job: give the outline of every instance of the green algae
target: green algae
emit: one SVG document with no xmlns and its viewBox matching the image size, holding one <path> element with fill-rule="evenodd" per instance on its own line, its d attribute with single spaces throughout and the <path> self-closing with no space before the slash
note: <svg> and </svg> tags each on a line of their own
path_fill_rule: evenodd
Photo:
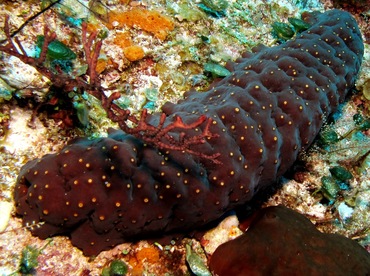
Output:
<svg viewBox="0 0 370 276">
<path fill-rule="evenodd" d="M 291 25 L 281 22 L 275 22 L 272 24 L 273 34 L 278 40 L 285 41 L 291 39 L 295 34 L 293 27 Z"/>
<path fill-rule="evenodd" d="M 19 267 L 19 271 L 22 275 L 25 274 L 34 274 L 36 271 L 36 269 L 39 264 L 37 259 L 44 249 L 51 243 L 52 239 L 48 239 L 48 241 L 42 248 L 38 248 L 34 246 L 30 245 L 28 245 L 22 250 L 20 262 Z"/>
<path fill-rule="evenodd" d="M 330 129 L 320 132 L 318 140 L 318 145 L 319 143 L 320 147 L 324 147 L 335 143 L 339 141 L 340 139 L 339 135 L 338 134 L 335 130 L 331 129 Z"/>
<path fill-rule="evenodd" d="M 202 0 L 201 3 L 208 7 L 210 9 L 216 12 L 221 12 L 225 11 L 228 7 L 228 1 L 224 0 Z"/>
<path fill-rule="evenodd" d="M 102 272 L 102 276 L 122 276 L 126 275 L 128 271 L 128 267 L 126 263 L 120 260 L 113 260 L 108 268 L 104 268 Z"/>
<path fill-rule="evenodd" d="M 344 182 L 349 180 L 353 178 L 353 176 L 348 170 L 341 166 L 335 166 L 329 169 L 329 170 L 333 177 L 340 181 Z"/>
<path fill-rule="evenodd" d="M 47 51 L 47 57 L 51 60 L 71 60 L 76 59 L 77 55 L 66 45 L 60 41 L 58 40 L 54 40 L 49 43 Z M 37 35 L 37 47 L 41 50 L 43 46 L 44 42 L 44 36 L 39 35 L 38 37 Z"/>
<path fill-rule="evenodd" d="M 338 184 L 334 178 L 330 176 L 323 176 L 321 179 L 322 186 L 320 190 L 324 196 L 326 198 L 331 201 L 334 201 L 337 197 L 337 196 L 341 189 L 340 188 Z"/>
<path fill-rule="evenodd" d="M 292 25 L 296 33 L 299 33 L 306 30 L 310 27 L 310 24 L 300 19 L 291 17 L 289 18 L 288 19 L 289 23 Z"/>
<path fill-rule="evenodd" d="M 35 268 L 39 265 L 37 259 L 40 253 L 39 249 L 29 245 L 27 247 L 22 250 L 22 254 L 21 258 L 19 271 L 23 274 L 30 274 L 35 272 Z"/>
<path fill-rule="evenodd" d="M 185 1 L 180 1 L 179 3 L 171 1 L 167 1 L 166 6 L 167 4 L 167 10 L 176 17 L 179 21 L 183 21 L 183 20 L 191 22 L 196 22 L 200 20 L 205 19 L 206 15 L 206 14 L 197 8 L 192 1 L 188 1 L 184 0 Z"/>
<path fill-rule="evenodd" d="M 207 72 L 211 73 L 213 78 L 220 77 L 225 77 L 231 75 L 231 72 L 228 70 L 223 66 L 219 64 L 213 63 L 206 63 L 204 66 L 204 70 Z"/>
<path fill-rule="evenodd" d="M 202 258 L 193 250 L 189 244 L 186 244 L 186 260 L 192 272 L 197 276 L 210 276 L 212 275 L 209 271 Z"/>
</svg>

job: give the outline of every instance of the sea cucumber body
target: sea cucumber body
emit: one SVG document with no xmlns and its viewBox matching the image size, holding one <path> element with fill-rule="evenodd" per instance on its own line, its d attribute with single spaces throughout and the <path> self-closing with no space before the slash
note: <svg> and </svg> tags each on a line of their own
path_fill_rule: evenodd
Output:
<svg viewBox="0 0 370 276">
<path fill-rule="evenodd" d="M 23 217 L 24 224 L 42 221 L 43 225 L 31 231 L 42 238 L 58 234 L 70 234 L 73 244 L 82 249 L 86 255 L 96 254 L 128 239 L 160 233 L 193 229 L 217 219 L 228 210 L 249 201 L 257 191 L 271 184 L 293 164 L 300 150 L 307 148 L 316 136 L 326 116 L 332 113 L 344 99 L 347 93 L 354 84 L 360 66 L 363 53 L 363 43 L 355 20 L 346 12 L 332 10 L 325 13 L 305 14 L 306 19 L 312 26 L 293 40 L 272 48 L 260 46 L 228 66 L 232 72 L 230 76 L 213 84 L 209 90 L 202 93 L 190 91 L 177 104 L 167 103 L 161 108 L 167 116 L 167 124 L 171 122 L 174 116 L 179 116 L 186 122 L 193 122 L 203 114 L 213 119 L 210 131 L 220 136 L 208 139 L 206 143 L 194 146 L 194 150 L 207 154 L 220 153 L 221 166 L 179 151 L 162 152 L 119 130 L 110 133 L 108 138 L 92 140 L 82 139 L 65 147 L 61 152 L 31 161 L 23 167 L 17 181 L 15 196 L 18 214 Z M 190 136 L 199 134 L 204 125 L 197 129 L 184 131 Z M 156 124 L 159 120 L 159 113 L 148 118 L 149 123 Z M 171 134 L 176 138 L 181 134 L 174 130 Z"/>
</svg>

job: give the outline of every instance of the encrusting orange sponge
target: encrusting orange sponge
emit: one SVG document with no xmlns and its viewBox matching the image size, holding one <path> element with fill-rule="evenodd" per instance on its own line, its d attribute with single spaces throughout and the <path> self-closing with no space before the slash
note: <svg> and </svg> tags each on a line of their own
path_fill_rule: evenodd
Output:
<svg viewBox="0 0 370 276">
<path fill-rule="evenodd" d="M 123 49 L 123 52 L 125 56 L 128 60 L 132 62 L 132 61 L 136 61 L 142 59 L 145 55 L 144 51 L 140 46 L 134 45 L 132 46 L 130 46 Z"/>
<path fill-rule="evenodd" d="M 108 14 L 109 21 L 108 22 L 108 28 L 128 26 L 131 27 L 136 26 L 144 30 L 153 34 L 153 35 L 163 41 L 167 36 L 169 31 L 172 31 L 174 28 L 174 24 L 172 20 L 156 11 L 152 11 L 136 8 L 129 11 L 123 12 L 119 12 L 113 11 Z M 113 23 L 117 24 L 119 25 L 114 25 Z"/>
</svg>

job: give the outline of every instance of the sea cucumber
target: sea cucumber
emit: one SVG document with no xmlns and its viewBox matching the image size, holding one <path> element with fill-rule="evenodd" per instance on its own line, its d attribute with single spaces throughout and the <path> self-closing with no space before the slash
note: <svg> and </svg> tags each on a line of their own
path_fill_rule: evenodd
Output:
<svg viewBox="0 0 370 276">
<path fill-rule="evenodd" d="M 225 243 L 218 247 L 212 256 L 210 262 L 210 268 L 214 275 L 222 276 L 233 275 L 243 275 L 247 270 L 249 275 L 300 275 L 368 275 L 370 271 L 370 254 L 360 245 L 355 241 L 336 234 L 321 233 L 306 217 L 283 206 L 273 206 L 257 211 L 246 233 L 235 239 Z M 271 253 L 280 252 L 277 254 Z"/>
<path fill-rule="evenodd" d="M 177 115 L 186 123 L 195 122 L 202 114 L 212 119 L 209 131 L 219 136 L 207 139 L 205 143 L 194 146 L 194 150 L 209 155 L 220 153 L 218 160 L 222 165 L 188 153 L 170 150 L 163 152 L 120 130 L 111 131 L 109 137 L 92 140 L 81 139 L 67 146 L 58 153 L 28 162 L 21 170 L 15 188 L 16 213 L 22 217 L 24 225 L 43 224 L 33 228 L 32 233 L 42 238 L 60 234 L 70 235 L 72 243 L 83 250 L 85 255 L 93 255 L 110 248 L 129 239 L 165 233 L 195 229 L 219 218 L 227 211 L 247 202 L 260 190 L 271 184 L 293 164 L 300 150 L 305 149 L 311 144 L 327 116 L 336 110 L 354 84 L 363 57 L 363 45 L 360 32 L 355 21 L 348 13 L 337 10 L 331 10 L 324 13 L 304 13 L 302 18 L 312 26 L 292 40 L 271 48 L 260 46 L 228 65 L 231 75 L 211 85 L 208 91 L 201 93 L 190 90 L 177 104 L 167 103 L 161 108 L 167 116 L 165 124 L 170 124 Z M 185 133 L 189 137 L 197 135 L 207 126 L 205 122 L 197 128 L 178 131 L 174 128 L 169 134 L 177 139 Z M 157 125 L 161 114 L 154 114 L 146 118 L 148 124 Z"/>
</svg>

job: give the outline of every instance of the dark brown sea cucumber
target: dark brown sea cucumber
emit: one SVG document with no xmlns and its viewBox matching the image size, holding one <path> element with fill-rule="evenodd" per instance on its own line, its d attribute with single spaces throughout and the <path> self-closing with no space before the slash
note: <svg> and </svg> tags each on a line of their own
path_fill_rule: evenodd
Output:
<svg viewBox="0 0 370 276">
<path fill-rule="evenodd" d="M 337 234 L 322 233 L 316 229 L 309 219 L 294 211 L 282 206 L 272 206 L 260 210 L 256 212 L 247 232 L 235 239 L 220 245 L 210 259 L 210 269 L 213 273 L 212 275 L 224 276 L 235 275 L 233 276 L 244 275 L 247 270 L 248 275 L 370 275 L 370 254 L 358 242 Z"/>
<path fill-rule="evenodd" d="M 187 92 L 184 99 L 175 104 L 166 103 L 161 110 L 167 115 L 166 124 L 170 124 L 178 115 L 187 123 L 194 122 L 203 114 L 213 120 L 210 129 L 217 137 L 195 146 L 196 151 L 209 155 L 220 153 L 219 160 L 222 166 L 179 151 L 160 152 L 156 147 L 147 146 L 140 140 L 119 130 L 110 132 L 109 137 L 92 140 L 82 139 L 65 147 L 61 152 L 31 161 L 22 168 L 15 189 L 15 197 L 18 215 L 22 216 L 24 225 L 44 222 L 41 226 L 32 230 L 33 234 L 43 238 L 60 234 L 70 235 L 73 244 L 82 249 L 86 255 L 93 255 L 131 238 L 175 231 L 184 231 L 197 228 L 219 218 L 227 211 L 247 202 L 260 190 L 271 184 L 293 164 L 300 150 L 307 148 L 316 136 L 326 117 L 335 111 L 353 85 L 360 67 L 363 54 L 363 45 L 360 32 L 355 21 L 348 13 L 337 10 L 333 10 L 323 13 L 306 13 L 303 17 L 312 26 L 293 40 L 273 48 L 259 47 L 228 66 L 232 74 L 215 84 L 205 93 Z M 203 123 L 198 129 L 174 130 L 168 133 L 176 138 L 184 133 L 190 137 L 199 134 L 207 123 Z M 147 118 L 148 123 L 155 125 L 159 122 L 159 113 Z"/>
</svg>

